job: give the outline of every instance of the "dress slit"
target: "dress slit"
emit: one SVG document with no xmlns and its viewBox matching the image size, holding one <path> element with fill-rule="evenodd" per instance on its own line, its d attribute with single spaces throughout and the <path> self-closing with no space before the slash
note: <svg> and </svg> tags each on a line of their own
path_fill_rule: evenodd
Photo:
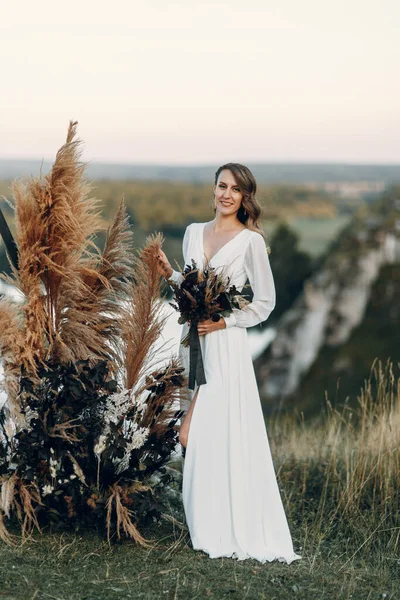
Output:
<svg viewBox="0 0 400 600">
<path fill-rule="evenodd" d="M 197 405 L 197 401 L 201 385 L 197 385 L 197 387 L 194 392 L 193 394 L 193 398 L 191 402 L 191 403 L 195 402 L 196 403 L 194 406 L 192 413 L 191 420 L 189 428 L 188 435 L 187 448 L 189 444 L 190 433 L 192 429 L 192 427 L 194 416 L 195 410 Z"/>
</svg>

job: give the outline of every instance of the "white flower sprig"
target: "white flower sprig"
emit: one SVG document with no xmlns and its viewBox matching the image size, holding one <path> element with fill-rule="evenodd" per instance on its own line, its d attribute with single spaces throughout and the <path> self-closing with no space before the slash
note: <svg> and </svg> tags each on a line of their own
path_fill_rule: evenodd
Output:
<svg viewBox="0 0 400 600">
<path fill-rule="evenodd" d="M 99 457 L 107 447 L 107 440 L 110 430 L 110 424 L 112 423 L 116 425 L 122 421 L 122 429 L 124 437 L 132 443 L 132 435 L 136 432 L 137 424 L 135 421 L 125 419 L 125 415 L 134 407 L 138 415 L 141 415 L 147 406 L 147 401 L 148 392 L 145 391 L 137 397 L 131 390 L 124 389 L 119 392 L 114 393 L 107 398 L 104 416 L 105 426 L 94 446 L 94 452 Z M 145 439 L 142 440 L 144 433 L 140 437 L 136 436 L 135 440 L 135 444 L 139 444 L 138 448 L 144 443 Z"/>
<path fill-rule="evenodd" d="M 106 403 L 106 408 L 104 416 L 105 421 L 107 426 L 111 423 L 118 424 L 121 419 L 127 412 L 131 402 L 130 390 L 125 389 L 120 392 L 116 392 L 108 397 Z"/>
<path fill-rule="evenodd" d="M 50 474 L 52 478 L 56 478 L 57 474 L 57 470 L 56 468 L 58 465 L 58 460 L 54 458 L 50 457 L 49 464 L 50 462 Z M 51 450 L 53 450 L 52 448 Z"/>
<path fill-rule="evenodd" d="M 42 492 L 43 496 L 49 495 L 53 492 L 54 488 L 53 486 L 49 485 L 45 485 L 43 486 L 42 487 Z"/>
<path fill-rule="evenodd" d="M 141 448 L 143 446 L 147 439 L 150 431 L 150 427 L 137 427 L 137 423 L 132 423 L 130 429 L 131 436 L 125 450 L 125 453 L 122 459 L 116 460 L 117 467 L 116 471 L 118 474 L 125 470 L 128 467 L 131 453 L 133 450 Z"/>
</svg>

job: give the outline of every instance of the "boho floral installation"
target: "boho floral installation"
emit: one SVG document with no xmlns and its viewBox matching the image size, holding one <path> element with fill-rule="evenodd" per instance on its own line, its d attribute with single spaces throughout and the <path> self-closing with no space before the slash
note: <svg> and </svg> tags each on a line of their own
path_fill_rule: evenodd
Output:
<svg viewBox="0 0 400 600">
<path fill-rule="evenodd" d="M 211 319 L 218 322 L 221 317 L 230 315 L 234 308 L 240 309 L 245 307 L 249 302 L 237 289 L 235 285 L 230 284 L 231 277 L 225 275 L 223 271 L 219 271 L 207 262 L 202 270 L 198 267 L 196 262 L 193 258 L 190 265 L 185 265 L 182 275 L 183 279 L 179 285 L 172 281 L 169 282 L 174 291 L 174 298 L 170 305 L 181 314 L 178 320 L 179 324 L 190 323 L 189 330 L 180 343 L 184 346 L 190 348 L 189 389 L 194 390 L 196 380 L 199 385 L 206 383 L 205 375 L 197 326 L 200 321 Z"/>
<path fill-rule="evenodd" d="M 102 527 L 110 539 L 124 535 L 143 545 L 151 544 L 140 532 L 141 527 L 161 516 L 163 507 L 160 500 L 170 477 L 165 467 L 177 443 L 177 422 L 183 413 L 173 407 L 185 388 L 183 370 L 177 356 L 162 362 L 154 347 L 166 319 L 162 310 L 161 279 L 157 272 L 156 255 L 164 240 L 160 234 L 149 236 L 143 250 L 133 251 L 132 236 L 123 200 L 113 223 L 108 228 L 104 249 L 100 252 L 95 243 L 96 235 L 106 228 L 101 218 L 99 200 L 89 196 L 93 186 L 82 179 L 86 166 L 80 159 L 80 139 L 75 139 L 77 123 L 70 121 L 66 142 L 57 154 L 53 167 L 47 175 L 13 182 L 18 270 L 14 265 L 11 277 L 2 277 L 21 291 L 23 300 L 20 304 L 0 299 L 0 354 L 4 369 L 4 387 L 8 400 L 0 415 L 0 536 L 6 543 L 14 543 L 6 522 L 19 521 L 23 535 L 33 528 L 94 525 Z"/>
</svg>

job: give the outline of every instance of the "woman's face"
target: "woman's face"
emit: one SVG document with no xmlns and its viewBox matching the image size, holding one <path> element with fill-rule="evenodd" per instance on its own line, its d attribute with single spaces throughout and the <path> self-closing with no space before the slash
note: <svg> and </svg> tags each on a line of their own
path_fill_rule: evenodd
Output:
<svg viewBox="0 0 400 600">
<path fill-rule="evenodd" d="M 231 171 L 226 169 L 220 172 L 217 183 L 213 188 L 215 200 L 216 211 L 218 211 L 225 215 L 235 214 L 240 208 L 243 196 Z"/>
</svg>

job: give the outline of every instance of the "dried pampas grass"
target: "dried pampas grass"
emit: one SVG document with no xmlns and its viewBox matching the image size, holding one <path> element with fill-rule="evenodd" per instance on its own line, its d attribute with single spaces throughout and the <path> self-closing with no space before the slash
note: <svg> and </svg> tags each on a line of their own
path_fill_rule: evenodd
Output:
<svg viewBox="0 0 400 600">
<path fill-rule="evenodd" d="M 185 394 L 183 390 L 178 391 L 174 380 L 177 376 L 177 372 L 182 371 L 180 359 L 174 356 L 165 369 L 157 373 L 157 378 L 155 379 L 153 374 L 146 378 L 142 388 L 138 389 L 138 397 L 146 387 L 152 384 L 156 383 L 163 386 L 163 392 L 160 396 L 156 396 L 151 402 L 148 402 L 140 423 L 141 427 L 150 427 L 150 435 L 156 433 L 158 438 L 162 437 L 170 422 L 175 418 L 176 412 L 176 408 L 172 407 L 177 398 L 179 392 Z"/>
<path fill-rule="evenodd" d="M 132 236 L 123 199 L 113 223 L 108 229 L 104 252 L 100 252 L 94 242 L 96 234 L 105 228 L 100 212 L 99 199 L 88 197 L 93 187 L 83 179 L 86 164 L 80 160 L 82 142 L 76 138 L 77 122 L 70 121 L 66 141 L 58 152 L 52 170 L 44 177 L 31 177 L 26 182 L 16 181 L 12 185 L 16 218 L 16 239 L 19 257 L 19 271 L 13 269 L 13 276 L 5 279 L 17 287 L 26 298 L 22 306 L 22 320 L 19 337 L 21 352 L 18 359 L 29 375 L 35 376 L 39 365 L 49 360 L 63 364 L 71 361 L 102 358 L 108 360 L 115 372 L 122 364 L 120 344 L 121 326 L 121 301 L 128 298 L 135 265 L 132 248 Z"/>
<path fill-rule="evenodd" d="M 22 536 L 31 531 L 33 527 L 37 528 L 40 533 L 41 530 L 36 516 L 35 505 L 42 505 L 42 503 L 39 490 L 35 484 L 26 485 L 23 480 L 19 477 L 19 497 L 24 516 L 22 526 Z"/>
<path fill-rule="evenodd" d="M 132 236 L 124 202 L 122 199 L 114 221 L 108 230 L 104 251 L 100 257 L 92 257 L 77 267 L 78 281 L 66 278 L 62 283 L 62 299 L 59 305 L 59 335 L 53 357 L 61 360 L 68 355 L 70 360 L 87 359 L 90 355 L 108 360 L 113 373 L 122 366 L 120 339 L 121 334 L 122 304 L 129 297 L 134 269 L 134 257 L 132 249 Z"/>
<path fill-rule="evenodd" d="M 111 537 L 110 533 L 113 509 L 113 504 L 115 509 L 116 519 L 116 530 L 118 541 L 121 537 L 121 528 L 125 535 L 143 547 L 152 548 L 152 540 L 148 540 L 141 535 L 136 526 L 132 521 L 132 512 L 122 503 L 122 497 L 127 494 L 124 489 L 116 484 L 111 487 L 111 492 L 107 501 L 107 517 L 106 521 L 107 527 L 107 538 L 109 542 Z M 129 492 L 140 491 L 140 489 L 135 489 L 132 487 Z M 150 489 L 145 486 L 138 484 L 143 489 Z"/>
<path fill-rule="evenodd" d="M 7 403 L 9 412 L 14 421 L 18 423 L 21 421 L 22 417 L 18 400 L 19 380 L 21 365 L 24 359 L 28 359 L 31 364 L 32 356 L 27 355 L 24 345 L 24 336 L 20 326 L 20 319 L 18 313 L 18 307 L 6 298 L 0 299 L 0 356 L 2 357 L 4 372 L 4 381 L 2 386 L 7 395 Z"/>
<path fill-rule="evenodd" d="M 49 174 L 44 177 L 31 177 L 26 183 L 18 181 L 13 183 L 12 188 L 15 203 L 16 225 L 16 239 L 19 257 L 19 272 L 13 271 L 14 283 L 22 292 L 26 299 L 23 309 L 25 321 L 26 348 L 38 363 L 43 362 L 51 352 L 57 329 L 58 304 L 62 295 L 60 288 L 63 280 L 76 280 L 80 277 L 77 268 L 87 257 L 93 245 L 93 235 L 103 227 L 99 212 L 99 201 L 94 198 L 87 198 L 92 186 L 83 180 L 85 164 L 80 161 L 80 140 L 75 140 L 77 122 L 70 121 L 66 142 L 57 153 L 55 162 Z"/>
<path fill-rule="evenodd" d="M 5 543 L 10 546 L 17 546 L 17 541 L 15 536 L 11 535 L 5 526 L 4 521 L 4 515 L 0 509 L 0 539 Z"/>
<path fill-rule="evenodd" d="M 15 537 L 10 535 L 4 524 L 4 516 L 10 517 L 12 513 L 16 515 L 21 524 L 21 529 L 23 537 L 35 527 L 41 531 L 36 515 L 35 506 L 42 505 L 39 489 L 34 483 L 27 484 L 15 473 L 7 478 L 3 477 L 0 481 L 1 490 L 0 499 L 0 538 L 6 543 L 10 545 L 15 545 Z"/>
<path fill-rule="evenodd" d="M 164 239 L 162 234 L 158 233 L 146 238 L 145 246 L 134 259 L 134 279 L 132 283 L 130 300 L 125 308 L 122 331 L 123 343 L 123 352 L 125 363 L 125 387 L 132 390 L 144 379 L 145 375 L 150 373 L 156 362 L 154 348 L 155 343 L 159 337 L 168 316 L 162 314 L 163 310 L 163 301 L 161 297 L 161 278 L 158 272 L 157 263 L 157 255 L 163 243 Z"/>
<path fill-rule="evenodd" d="M 14 493 L 16 484 L 18 477 L 15 473 L 9 477 L 0 480 L 1 487 L 0 504 L 0 509 L 9 519 L 10 515 L 10 511 L 13 503 L 14 497 Z"/>
</svg>

